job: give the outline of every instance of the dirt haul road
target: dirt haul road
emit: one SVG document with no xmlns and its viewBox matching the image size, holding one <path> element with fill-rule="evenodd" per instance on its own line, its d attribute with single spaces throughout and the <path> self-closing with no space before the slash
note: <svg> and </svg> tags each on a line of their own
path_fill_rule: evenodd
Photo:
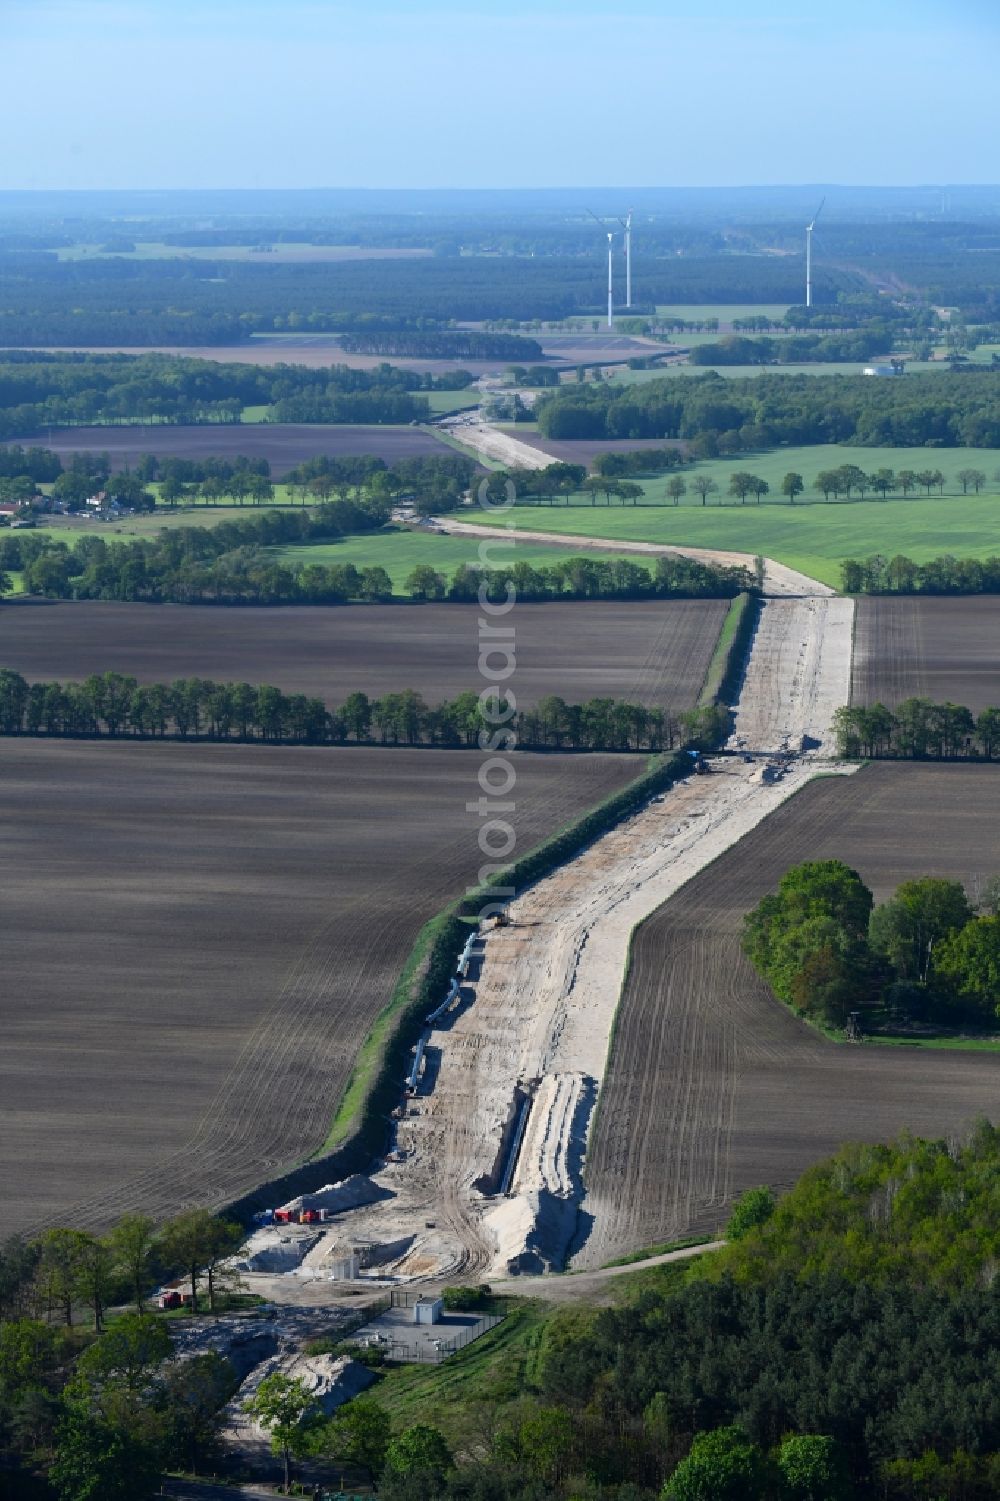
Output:
<svg viewBox="0 0 1000 1501">
<path fill-rule="evenodd" d="M 756 558 L 747 553 L 618 539 L 599 538 L 577 534 L 544 532 L 504 525 L 500 526 L 463 522 L 445 514 L 437 519 L 438 528 L 448 534 L 487 537 L 499 542 L 540 542 L 587 551 L 636 553 L 647 556 L 679 556 L 723 567 L 743 567 L 754 573 Z M 834 590 L 785 565 L 766 559 L 764 570 L 764 592 L 768 597 L 834 597 Z"/>
<path fill-rule="evenodd" d="M 479 408 L 444 420 L 438 425 L 453 438 L 486 459 L 512 468 L 543 469 L 553 462 L 551 456 L 485 421 Z M 541 532 L 504 526 L 501 535 L 510 541 L 543 542 L 585 550 L 618 551 L 643 554 L 685 556 L 701 562 L 723 566 L 742 566 L 753 572 L 756 559 L 747 553 L 613 539 L 602 539 L 574 534 Z M 765 559 L 764 593 L 777 596 L 834 596 L 831 588 L 785 565 Z M 496 526 L 482 526 L 445 516 L 437 519 L 442 531 L 455 535 L 498 536 Z"/>
<path fill-rule="evenodd" d="M 427 1031 L 423 1077 L 398 1126 L 398 1160 L 376 1176 L 391 1201 L 347 1217 L 338 1234 L 406 1240 L 406 1251 L 392 1269 L 404 1275 L 532 1273 L 590 1261 L 587 1242 L 601 1244 L 600 1226 L 587 1236 L 590 1217 L 581 1171 L 634 927 L 820 771 L 846 770 L 824 758 L 832 752 L 832 713 L 847 700 L 850 681 L 853 602 L 818 596 L 768 600 L 763 607 L 735 717 L 734 742 L 768 752 L 810 736 L 819 749 L 795 760 L 780 781 L 764 784 L 759 762 L 719 758 L 713 776 L 688 778 L 524 893 L 513 906 L 513 924 L 481 936 L 471 975 L 456 1008 Z"/>
</svg>

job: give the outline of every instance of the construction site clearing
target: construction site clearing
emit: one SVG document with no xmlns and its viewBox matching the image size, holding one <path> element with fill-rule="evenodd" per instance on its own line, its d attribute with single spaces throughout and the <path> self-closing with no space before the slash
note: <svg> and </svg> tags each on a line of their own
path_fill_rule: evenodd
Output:
<svg viewBox="0 0 1000 1501">
<path fill-rule="evenodd" d="M 269 1210 L 238 1261 L 248 1288 L 280 1301 L 304 1286 L 332 1298 L 413 1282 L 490 1279 L 600 1266 L 611 1228 L 588 1209 L 585 1164 L 633 930 L 683 885 L 816 775 L 854 771 L 833 758 L 832 715 L 849 693 L 853 602 L 818 595 L 765 599 L 750 647 L 730 739 L 718 756 L 692 756 L 691 773 L 519 896 L 502 916 L 470 933 L 440 1000 L 429 1010 L 399 1088 L 387 1151 L 374 1170 Z"/>
</svg>

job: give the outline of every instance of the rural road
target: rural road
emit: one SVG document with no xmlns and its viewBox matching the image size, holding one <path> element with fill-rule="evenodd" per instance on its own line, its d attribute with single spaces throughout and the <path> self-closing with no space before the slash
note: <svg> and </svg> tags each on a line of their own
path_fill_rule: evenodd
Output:
<svg viewBox="0 0 1000 1501">
<path fill-rule="evenodd" d="M 585 1295 L 592 1301 L 599 1301 L 602 1293 L 610 1294 L 615 1280 L 623 1276 L 640 1273 L 655 1267 L 688 1260 L 723 1247 L 726 1241 L 716 1239 L 697 1246 L 683 1248 L 642 1259 L 628 1264 L 565 1274 L 493 1280 L 490 1285 L 495 1293 L 523 1297 L 537 1297 L 552 1301 L 574 1301 Z"/>
</svg>

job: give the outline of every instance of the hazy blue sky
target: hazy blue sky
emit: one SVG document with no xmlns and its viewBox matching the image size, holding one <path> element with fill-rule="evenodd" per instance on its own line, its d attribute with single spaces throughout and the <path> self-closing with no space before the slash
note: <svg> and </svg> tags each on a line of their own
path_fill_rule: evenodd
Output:
<svg viewBox="0 0 1000 1501">
<path fill-rule="evenodd" d="M 833 181 L 857 183 L 996 182 L 996 79 L 1000 57 L 1000 7 L 995 0 L 624 0 L 620 9 L 592 0 L 427 0 L 427 4 L 322 0 L 1 0 L 0 188 L 52 187 L 717 185 Z"/>
</svg>

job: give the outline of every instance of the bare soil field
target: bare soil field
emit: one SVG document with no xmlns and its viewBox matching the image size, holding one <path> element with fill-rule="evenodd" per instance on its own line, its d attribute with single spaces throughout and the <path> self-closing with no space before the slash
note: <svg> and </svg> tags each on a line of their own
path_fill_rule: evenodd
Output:
<svg viewBox="0 0 1000 1501">
<path fill-rule="evenodd" d="M 360 370 L 374 369 L 387 359 L 381 355 L 349 353 L 343 350 L 333 334 L 295 335 L 262 335 L 239 345 L 181 346 L 40 346 L 47 352 L 117 353 L 131 355 L 162 354 L 227 363 L 241 363 L 261 365 L 293 364 L 313 368 L 341 365 Z M 440 374 L 459 368 L 477 375 L 500 373 L 508 362 L 501 360 L 470 361 L 455 358 L 445 359 L 395 357 L 390 360 L 394 366 L 418 372 Z"/>
<path fill-rule="evenodd" d="M 143 454 L 194 459 L 209 457 L 232 458 L 238 456 L 267 459 L 273 479 L 280 479 L 297 465 L 317 455 L 375 455 L 390 464 L 396 459 L 446 454 L 446 449 L 427 429 L 394 426 L 248 423 L 244 424 L 164 425 L 109 427 L 52 428 L 45 436 L 9 440 L 27 445 L 40 443 L 63 457 L 82 452 L 108 453 L 115 472 L 135 464 Z"/>
<path fill-rule="evenodd" d="M 591 1221 L 577 1264 L 598 1265 L 618 1254 L 721 1225 L 735 1196 L 754 1184 L 788 1187 L 804 1169 L 848 1139 L 882 1140 L 906 1128 L 931 1138 L 959 1130 L 979 1114 L 1000 1117 L 1000 1054 L 829 1044 L 776 1001 L 742 954 L 739 942 L 742 918 L 792 865 L 805 859 L 840 858 L 857 868 L 882 900 L 904 879 L 929 873 L 973 882 L 997 869 L 1000 838 L 1000 768 L 920 766 L 869 765 L 854 777 L 815 780 L 694 879 L 637 930 L 588 1158 L 583 1218 Z"/>
<path fill-rule="evenodd" d="M 913 695 L 965 705 L 975 711 L 1000 704 L 1000 597 L 974 596 L 961 598 L 931 597 L 862 598 L 857 603 L 852 698 L 857 705 L 881 702 L 892 708 Z"/>
<path fill-rule="evenodd" d="M 476 817 L 465 806 L 478 795 L 479 757 L 460 752 L 70 743 L 0 741 L 0 835 L 4 953 L 0 1016 L 0 1158 L 5 1233 L 69 1220 L 99 1226 L 131 1208 L 162 1216 L 190 1203 L 218 1204 L 304 1156 L 323 1141 L 360 1044 L 388 998 L 420 925 L 471 880 L 480 863 Z M 636 757 L 518 757 L 516 828 L 522 851 L 628 781 L 639 768 Z"/>
<path fill-rule="evenodd" d="M 50 601 L 22 598 L 0 609 L 0 666 L 16 670 L 30 680 L 81 680 L 92 673 L 113 670 L 151 682 L 196 676 L 221 681 L 264 682 L 336 703 L 357 689 L 372 696 L 413 687 L 431 703 L 483 686 L 478 667 L 478 606 L 457 604 L 257 608 Z M 729 605 L 721 599 L 653 602 L 577 602 L 520 605 L 506 618 L 515 628 L 516 668 L 512 681 L 520 703 L 529 704 L 552 692 L 576 702 L 595 696 L 611 696 L 683 710 L 695 704 Z"/>
</svg>

